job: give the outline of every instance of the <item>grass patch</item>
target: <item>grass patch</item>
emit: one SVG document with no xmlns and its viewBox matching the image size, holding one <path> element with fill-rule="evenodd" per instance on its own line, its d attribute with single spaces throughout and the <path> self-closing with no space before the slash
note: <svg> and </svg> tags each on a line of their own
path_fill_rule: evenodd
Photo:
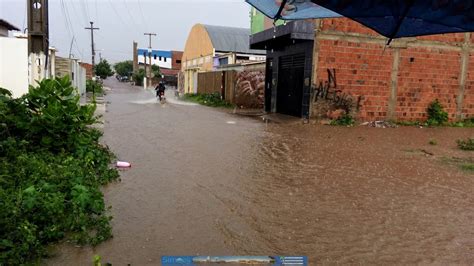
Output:
<svg viewBox="0 0 474 266">
<path fill-rule="evenodd" d="M 201 94 L 185 94 L 181 99 L 185 101 L 194 102 L 203 105 L 213 107 L 218 107 L 231 108 L 235 106 L 231 104 L 222 99 L 220 93 L 215 92 L 217 93 Z"/>
<path fill-rule="evenodd" d="M 434 146 L 438 144 L 436 140 L 434 139 L 430 139 L 429 144 Z"/>
<path fill-rule="evenodd" d="M 354 118 L 348 114 L 344 114 L 344 115 L 337 119 L 331 121 L 330 125 L 335 126 L 353 126 L 355 122 Z"/>
<path fill-rule="evenodd" d="M 472 172 L 474 172 L 474 163 L 467 163 L 469 164 L 464 164 L 460 166 L 462 170 Z"/>
<path fill-rule="evenodd" d="M 457 140 L 458 147 L 462 150 L 470 151 L 474 151 L 474 138 L 469 138 L 466 140 Z"/>
</svg>

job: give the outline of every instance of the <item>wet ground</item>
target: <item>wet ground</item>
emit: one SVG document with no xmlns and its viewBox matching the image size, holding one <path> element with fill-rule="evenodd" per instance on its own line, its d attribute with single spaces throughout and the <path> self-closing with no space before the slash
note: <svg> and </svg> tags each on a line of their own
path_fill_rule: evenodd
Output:
<svg viewBox="0 0 474 266">
<path fill-rule="evenodd" d="M 380 129 L 361 127 L 352 128 L 306 125 L 299 123 L 267 124 L 258 119 L 236 116 L 219 110 L 178 102 L 169 94 L 167 105 L 156 103 L 151 92 L 111 80 L 105 83 L 113 89 L 106 98 L 110 103 L 105 114 L 105 141 L 121 160 L 133 162 L 133 168 L 122 173 L 122 182 L 110 185 L 105 190 L 107 204 L 112 206 L 114 238 L 95 248 L 79 248 L 66 244 L 59 246 L 56 257 L 46 262 L 51 265 L 90 265 L 95 253 L 114 265 L 158 265 L 162 255 L 308 255 L 312 264 L 474 264 L 474 174 L 460 170 L 457 162 L 473 160 L 473 153 L 458 151 L 454 140 L 474 136 L 474 130 L 449 128 L 427 129 L 412 128 Z M 438 144 L 433 146 L 427 143 L 434 138 Z"/>
</svg>

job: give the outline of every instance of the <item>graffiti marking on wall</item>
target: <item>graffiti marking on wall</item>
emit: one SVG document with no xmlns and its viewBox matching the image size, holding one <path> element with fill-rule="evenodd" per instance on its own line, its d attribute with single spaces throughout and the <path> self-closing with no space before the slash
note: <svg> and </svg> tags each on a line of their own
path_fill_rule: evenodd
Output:
<svg viewBox="0 0 474 266">
<path fill-rule="evenodd" d="M 262 107 L 264 100 L 265 75 L 263 70 L 255 71 L 251 71 L 245 70 L 237 73 L 236 82 L 236 104 L 241 105 L 247 107 Z"/>
<path fill-rule="evenodd" d="M 313 88 L 314 98 L 315 103 L 322 100 L 327 102 L 331 104 L 333 108 L 338 109 L 342 109 L 349 112 L 355 107 L 358 112 L 362 99 L 360 95 L 356 101 L 352 95 L 346 93 L 339 89 L 338 89 L 336 77 L 336 69 L 328 69 L 327 71 L 328 77 L 326 82 L 320 81 L 319 85 L 315 85 Z"/>
</svg>

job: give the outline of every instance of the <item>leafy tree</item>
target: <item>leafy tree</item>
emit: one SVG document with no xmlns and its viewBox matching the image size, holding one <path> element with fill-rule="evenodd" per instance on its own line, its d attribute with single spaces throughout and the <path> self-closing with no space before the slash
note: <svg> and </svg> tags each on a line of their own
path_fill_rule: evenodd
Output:
<svg viewBox="0 0 474 266">
<path fill-rule="evenodd" d="M 156 77 L 161 77 L 161 74 L 160 67 L 156 65 L 152 65 L 151 69 L 152 69 L 153 76 Z"/>
<path fill-rule="evenodd" d="M 108 60 L 103 59 L 96 65 L 95 66 L 94 70 L 97 76 L 102 77 L 100 78 L 105 79 L 108 77 L 113 75 L 113 72 L 110 65 L 107 61 Z"/>
<path fill-rule="evenodd" d="M 116 73 L 121 76 L 129 76 L 133 71 L 133 62 L 131 61 L 125 61 L 114 64 L 114 68 Z"/>
</svg>

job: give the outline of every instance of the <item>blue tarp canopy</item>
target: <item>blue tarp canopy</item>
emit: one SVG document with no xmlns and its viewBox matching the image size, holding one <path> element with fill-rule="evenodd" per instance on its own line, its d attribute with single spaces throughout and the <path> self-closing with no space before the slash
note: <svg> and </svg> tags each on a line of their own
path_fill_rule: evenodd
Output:
<svg viewBox="0 0 474 266">
<path fill-rule="evenodd" d="M 350 18 L 368 27 L 389 38 L 409 37 L 445 33 L 468 32 L 474 31 L 474 0 L 252 0 L 247 1 L 253 5 L 269 17 L 278 18 L 278 12 L 282 10 L 281 17 L 284 19 L 296 19 L 319 18 L 329 17 L 324 15 L 320 12 L 316 12 L 317 8 L 304 8 L 313 3 L 346 17 Z M 277 5 L 277 14 L 274 13 L 275 8 L 271 9 L 271 5 Z M 279 3 L 285 3 L 284 8 L 278 8 Z M 287 17 L 285 14 L 285 10 L 292 10 Z"/>
<path fill-rule="evenodd" d="M 281 6 L 282 0 L 246 0 L 246 2 L 253 6 L 258 10 L 267 16 L 273 19 L 280 18 L 286 20 L 296 20 L 318 18 L 326 18 L 340 17 L 342 16 L 332 11 L 322 7 L 315 4 L 310 0 L 289 0 L 281 12 L 280 17 L 278 17 L 279 10 Z"/>
</svg>

